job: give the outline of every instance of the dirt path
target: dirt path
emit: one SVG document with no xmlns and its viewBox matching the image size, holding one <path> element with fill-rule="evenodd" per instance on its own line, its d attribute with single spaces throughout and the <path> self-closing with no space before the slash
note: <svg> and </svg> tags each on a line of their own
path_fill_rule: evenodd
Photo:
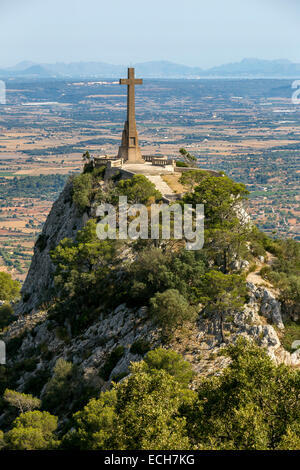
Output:
<svg viewBox="0 0 300 470">
<path fill-rule="evenodd" d="M 264 279 L 263 279 L 259 273 L 262 268 L 266 266 L 270 266 L 272 263 L 274 259 L 274 257 L 271 253 L 267 252 L 267 258 L 265 262 L 261 263 L 256 263 L 256 267 L 255 271 L 251 272 L 247 275 L 246 280 L 247 282 L 251 282 L 256 285 L 259 286 L 264 286 L 266 287 L 276 295 L 277 291 L 273 286 L 271 283 Z"/>
</svg>

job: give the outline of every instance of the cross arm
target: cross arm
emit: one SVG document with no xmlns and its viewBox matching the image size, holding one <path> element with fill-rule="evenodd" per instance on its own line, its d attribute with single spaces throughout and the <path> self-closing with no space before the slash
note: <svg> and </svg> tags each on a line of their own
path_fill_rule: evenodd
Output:
<svg viewBox="0 0 300 470">
<path fill-rule="evenodd" d="M 120 79 L 119 83 L 122 85 L 129 85 L 133 84 L 135 85 L 139 85 L 143 84 L 143 79 L 133 79 L 135 80 L 129 79 Z"/>
</svg>

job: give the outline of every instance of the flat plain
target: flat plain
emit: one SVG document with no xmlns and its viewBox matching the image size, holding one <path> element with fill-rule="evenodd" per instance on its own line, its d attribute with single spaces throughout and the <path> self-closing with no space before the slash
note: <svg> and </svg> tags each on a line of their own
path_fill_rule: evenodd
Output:
<svg viewBox="0 0 300 470">
<path fill-rule="evenodd" d="M 250 191 L 249 210 L 260 227 L 269 234 L 300 239 L 299 179 L 300 175 L 300 106 L 292 103 L 292 80 L 248 79 L 202 80 L 146 80 L 136 91 L 136 117 L 142 153 L 178 157 L 181 146 L 196 155 L 201 168 L 223 170 L 237 181 L 245 183 Z M 82 153 L 88 149 L 92 155 L 116 154 L 126 114 L 126 88 L 115 81 L 20 80 L 10 79 L 7 83 L 7 104 L 0 106 L 0 270 L 9 270 L 15 278 L 23 280 L 29 265 L 34 242 L 53 203 L 69 175 L 80 171 L 82 164 Z"/>
</svg>

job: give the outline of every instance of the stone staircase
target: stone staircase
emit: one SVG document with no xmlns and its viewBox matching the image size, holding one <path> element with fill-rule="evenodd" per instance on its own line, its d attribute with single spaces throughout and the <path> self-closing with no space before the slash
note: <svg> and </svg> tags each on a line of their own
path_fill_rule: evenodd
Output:
<svg viewBox="0 0 300 470">
<path fill-rule="evenodd" d="M 176 194 L 168 185 L 162 178 L 160 175 L 145 175 L 156 187 L 158 191 L 160 191 L 165 198 L 171 200 L 175 200 L 176 198 Z"/>
</svg>

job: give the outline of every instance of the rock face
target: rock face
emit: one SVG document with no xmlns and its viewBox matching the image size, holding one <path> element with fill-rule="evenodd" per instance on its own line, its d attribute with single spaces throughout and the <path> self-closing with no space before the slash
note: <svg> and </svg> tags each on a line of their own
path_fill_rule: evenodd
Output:
<svg viewBox="0 0 300 470">
<path fill-rule="evenodd" d="M 141 360 L 148 349 L 161 346 L 160 332 L 148 316 L 147 308 L 129 308 L 123 303 L 113 310 L 99 315 L 90 326 L 83 330 L 76 336 L 70 337 L 67 326 L 59 326 L 54 319 L 49 318 L 47 312 L 41 311 L 22 316 L 17 321 L 10 325 L 1 339 L 15 348 L 13 352 L 8 346 L 7 363 L 10 369 L 19 371 L 15 389 L 26 393 L 29 383 L 42 383 L 42 387 L 36 395 L 42 398 L 46 392 L 47 382 L 52 378 L 54 366 L 60 358 L 66 360 L 76 365 L 77 378 L 72 387 L 79 390 L 92 389 L 96 394 L 107 389 L 113 380 L 119 380 L 128 374 L 130 363 Z M 276 323 L 277 329 L 281 325 L 280 306 L 271 293 L 265 289 L 249 283 L 249 300 L 242 308 L 231 312 L 225 319 L 223 328 L 227 344 L 234 343 L 241 337 L 254 341 L 265 350 L 277 364 L 283 363 L 295 367 L 300 367 L 300 349 L 291 354 L 283 348 L 275 328 L 270 323 Z M 206 318 L 204 312 L 200 312 L 197 323 L 192 325 L 184 332 L 176 332 L 169 347 L 182 354 L 183 358 L 191 363 L 197 374 L 192 387 L 196 387 L 202 376 L 220 375 L 230 361 L 228 357 L 224 356 L 222 351 L 226 344 L 222 343 L 221 326 L 218 316 Z M 71 401 L 65 411 L 67 417 L 72 407 Z M 119 355 L 110 360 L 117 350 Z M 0 419 L 0 426 L 5 417 L 5 413 Z M 23 367 L 29 359 L 29 368 Z"/>
<path fill-rule="evenodd" d="M 34 359 L 36 365 L 35 370 L 23 373 L 18 382 L 18 390 L 23 390 L 27 382 L 43 372 L 49 372 L 49 377 L 58 359 L 70 360 L 77 365 L 81 378 L 90 386 L 100 390 L 106 387 L 109 382 L 113 377 L 128 373 L 130 362 L 140 360 L 142 356 L 135 350 L 131 351 L 131 346 L 141 341 L 154 347 L 160 344 L 158 332 L 149 318 L 145 307 L 137 309 L 128 308 L 123 304 L 120 305 L 108 315 L 99 315 L 95 322 L 80 335 L 71 339 L 66 336 L 62 337 L 56 324 L 47 318 L 47 312 L 38 312 L 19 319 L 11 325 L 3 338 L 6 344 L 12 339 L 23 335 L 22 344 L 12 359 L 8 354 L 7 361 L 8 367 L 14 367 L 15 363 L 20 363 L 25 357 Z M 107 377 L 101 378 L 101 370 L 112 352 L 117 346 L 122 349 L 122 353 L 116 362 L 108 373 Z"/>
<path fill-rule="evenodd" d="M 23 299 L 18 305 L 16 310 L 20 315 L 19 319 L 8 327 L 2 339 L 11 344 L 7 359 L 10 369 L 19 371 L 15 386 L 20 391 L 26 391 L 28 383 L 42 383 L 42 388 L 38 392 L 42 398 L 48 382 L 52 376 L 54 367 L 59 359 L 64 359 L 76 365 L 79 379 L 74 386 L 84 385 L 100 392 L 106 389 L 114 378 L 120 378 L 128 373 L 130 363 L 141 359 L 148 348 L 155 348 L 161 344 L 159 330 L 150 319 L 146 308 L 129 308 L 123 304 L 111 311 L 104 314 L 99 306 L 98 316 L 89 327 L 82 330 L 78 335 L 71 337 L 67 322 L 59 325 L 55 319 L 51 319 L 41 305 L 51 298 L 54 268 L 49 254 L 63 238 L 74 239 L 78 230 L 82 229 L 90 216 L 86 213 L 81 215 L 72 201 L 71 183 L 68 183 L 58 199 L 54 204 L 45 224 L 42 232 L 35 245 L 32 263 L 22 290 Z M 234 343 L 242 336 L 258 343 L 275 362 L 300 367 L 300 350 L 291 354 L 282 347 L 280 340 L 280 330 L 284 329 L 281 313 L 281 305 L 269 289 L 248 282 L 248 301 L 240 310 L 229 312 L 223 326 L 226 343 Z M 223 355 L 222 350 L 226 344 L 222 343 L 221 324 L 218 316 L 206 318 L 204 312 L 199 312 L 198 322 L 190 326 L 189 330 L 182 336 L 176 333 L 169 346 L 181 353 L 185 360 L 190 361 L 196 373 L 202 376 L 219 375 L 229 362 L 228 358 Z M 132 261 L 132 252 L 128 246 L 120 255 L 124 261 Z M 236 269 L 248 267 L 238 259 Z M 118 347 L 118 355 L 111 359 Z M 22 369 L 28 360 L 27 369 Z"/>
<path fill-rule="evenodd" d="M 66 237 L 74 239 L 78 230 L 82 228 L 88 218 L 87 214 L 80 215 L 76 207 L 72 202 L 71 189 L 71 183 L 67 184 L 57 200 L 54 204 L 46 221 L 42 232 L 37 241 L 34 248 L 34 253 L 28 274 L 22 289 L 22 300 L 16 308 L 16 314 L 22 314 L 32 312 L 36 310 L 41 303 L 48 300 L 53 283 L 53 274 L 54 268 L 50 258 L 50 251 L 55 248 L 60 241 Z"/>
<path fill-rule="evenodd" d="M 234 343 L 242 336 L 251 341 L 255 341 L 259 346 L 265 349 L 270 357 L 278 364 L 282 363 L 296 367 L 300 367 L 300 349 L 291 354 L 282 347 L 279 337 L 274 327 L 270 324 L 266 324 L 266 320 L 261 311 L 261 306 L 265 304 L 261 301 L 267 298 L 269 303 L 269 296 L 260 294 L 260 296 L 255 297 L 256 287 L 253 285 L 249 291 L 249 302 L 240 310 L 231 312 L 227 318 L 224 325 L 225 335 L 227 344 Z M 228 365 L 228 358 L 222 356 L 222 349 L 227 345 L 222 342 L 221 328 L 219 317 L 211 318 L 206 318 L 200 315 L 196 329 L 190 331 L 189 340 L 182 348 L 174 343 L 172 346 L 184 355 L 186 359 L 193 363 L 194 370 L 203 375 L 211 374 L 218 375 L 224 367 Z M 275 324 L 280 324 L 280 318 L 275 316 Z M 274 324 L 270 315 L 270 323 Z M 278 304 L 276 307 L 273 311 L 277 311 Z M 272 297 L 272 300 L 278 301 Z"/>
<path fill-rule="evenodd" d="M 131 348 L 139 341 L 143 341 L 153 348 L 160 345 L 159 331 L 148 316 L 146 306 L 138 309 L 129 308 L 123 303 L 109 313 L 99 315 L 92 325 L 79 335 L 70 339 L 66 330 L 63 338 L 55 321 L 47 319 L 47 312 L 38 312 L 21 317 L 15 323 L 11 324 L 3 338 L 7 342 L 17 336 L 23 336 L 22 343 L 15 356 L 7 361 L 11 367 L 33 354 L 36 362 L 36 369 L 23 374 L 18 383 L 18 390 L 22 391 L 27 382 L 43 371 L 48 371 L 50 377 L 57 360 L 61 358 L 71 361 L 78 366 L 83 379 L 88 385 L 104 391 L 113 377 L 127 373 L 131 361 L 136 361 L 142 358 L 143 352 L 138 353 Z M 274 316 L 267 310 L 268 320 L 279 325 L 278 306 L 273 301 L 277 302 L 265 289 L 257 288 L 254 284 L 249 286 L 249 301 L 243 308 L 233 312 L 225 319 L 224 328 L 227 343 L 234 343 L 241 336 L 254 341 L 265 349 L 275 362 L 300 367 L 300 349 L 292 354 L 283 349 L 275 328 L 270 324 L 266 324 L 266 319 L 262 314 L 262 306 L 269 305 L 272 300 Z M 192 363 L 194 370 L 202 375 L 218 375 L 228 364 L 228 358 L 223 356 L 221 351 L 226 345 L 222 341 L 219 317 L 207 318 L 200 312 L 198 323 L 190 328 L 189 333 L 182 338 L 174 338 L 170 346 L 182 354 L 184 358 Z M 122 347 L 122 353 L 105 379 L 101 375 L 101 370 L 109 357 L 116 347 Z M 49 357 L 45 361 L 45 348 Z"/>
<path fill-rule="evenodd" d="M 282 320 L 281 311 L 281 304 L 276 299 L 272 293 L 267 289 L 259 286 L 259 287 L 255 286 L 253 283 L 249 282 L 247 284 L 250 294 L 250 301 L 254 304 L 258 299 L 260 302 L 260 313 L 272 323 L 276 325 L 280 329 L 284 329 L 284 325 Z"/>
</svg>

